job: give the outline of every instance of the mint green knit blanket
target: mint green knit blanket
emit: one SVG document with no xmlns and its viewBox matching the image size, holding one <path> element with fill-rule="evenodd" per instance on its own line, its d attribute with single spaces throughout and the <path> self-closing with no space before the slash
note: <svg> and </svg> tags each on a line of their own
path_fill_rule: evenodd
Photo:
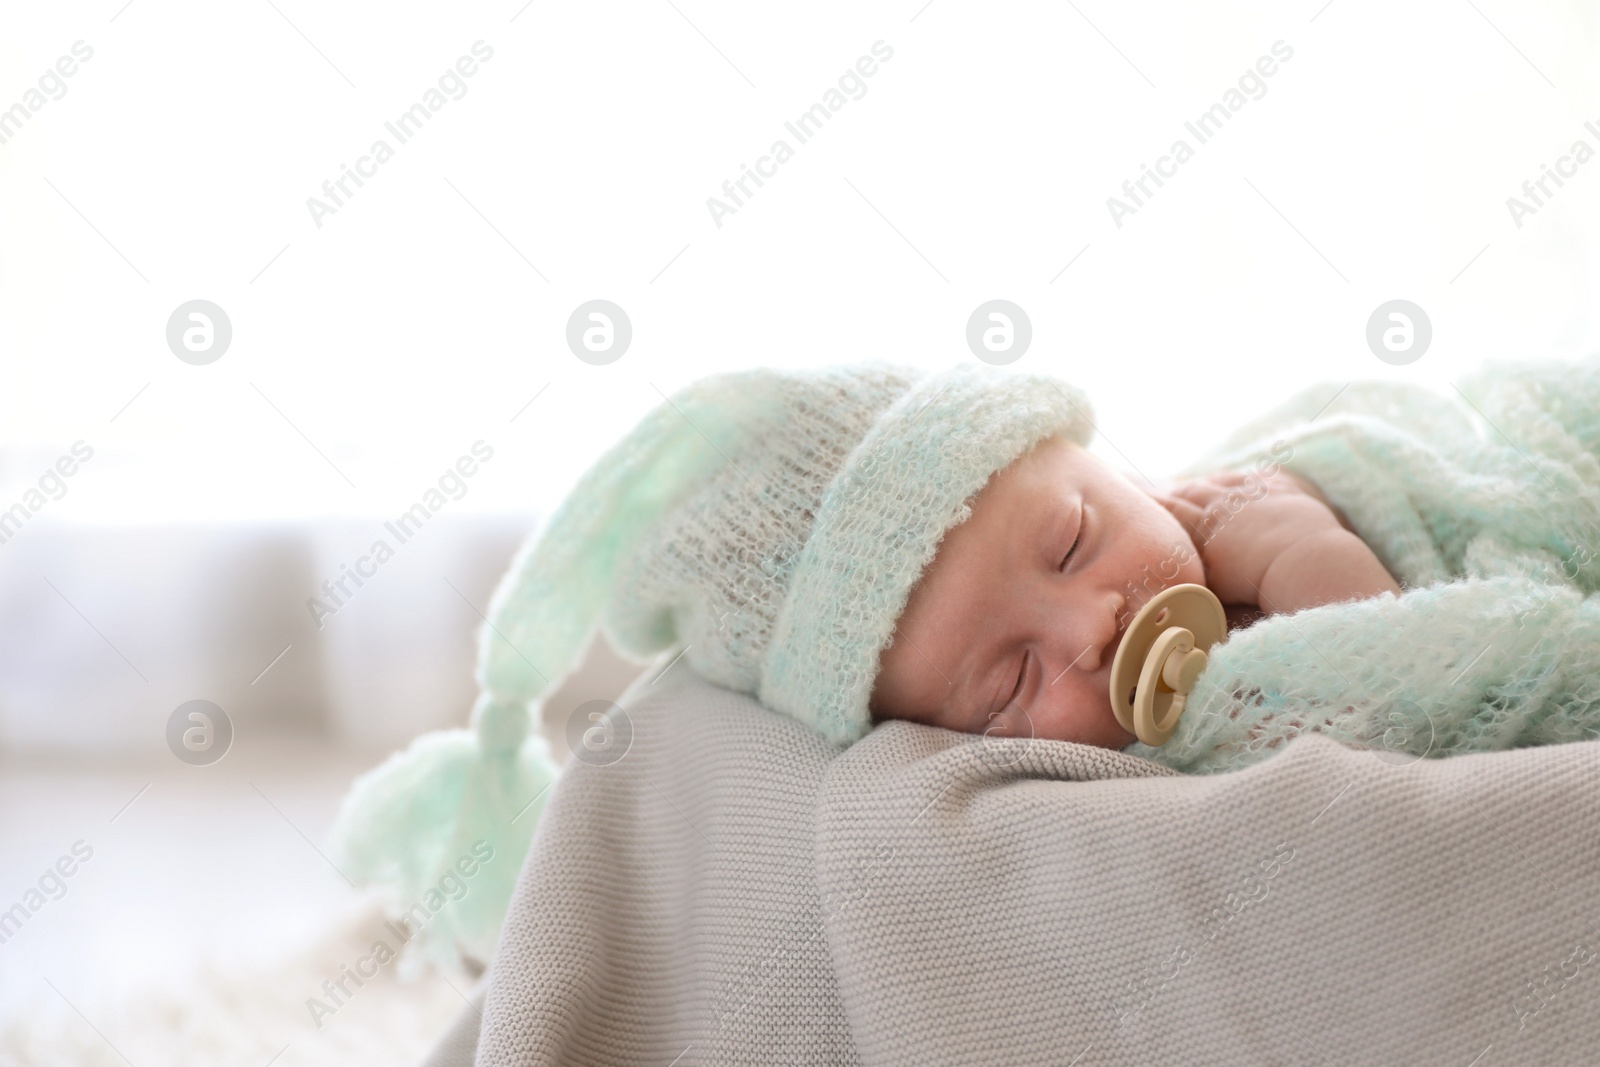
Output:
<svg viewBox="0 0 1600 1067">
<path fill-rule="evenodd" d="M 1401 593 L 1267 617 L 1215 646 L 1172 738 L 1159 749 L 1135 742 L 1124 750 L 1188 773 L 1218 773 L 1256 763 L 1305 731 L 1318 732 L 1396 762 L 1585 740 L 1600 736 L 1600 469 L 1600 354 L 1574 361 L 1492 362 L 1441 391 L 1401 382 L 1371 381 L 1314 385 L 1238 430 L 1178 477 L 1244 467 L 1275 450 L 1284 467 L 1315 482 L 1401 584 Z"/>
</svg>

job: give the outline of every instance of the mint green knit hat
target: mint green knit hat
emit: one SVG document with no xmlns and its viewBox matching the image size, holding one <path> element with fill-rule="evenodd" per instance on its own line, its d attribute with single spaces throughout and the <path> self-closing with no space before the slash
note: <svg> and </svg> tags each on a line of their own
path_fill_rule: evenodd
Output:
<svg viewBox="0 0 1600 1067">
<path fill-rule="evenodd" d="M 574 668 L 598 626 L 622 654 L 642 661 L 675 647 L 700 675 L 814 727 L 836 745 L 848 745 L 871 730 L 869 701 L 880 658 L 914 587 L 947 530 L 968 518 L 971 500 L 993 475 L 1047 437 L 1059 435 L 1086 447 L 1093 437 L 1092 408 L 1082 393 L 1062 381 L 972 364 L 932 373 L 877 362 L 816 370 L 752 370 L 702 378 L 657 407 L 585 473 L 550 519 L 525 543 L 501 581 L 479 636 L 478 697 L 469 729 L 429 733 L 354 783 L 333 830 L 335 862 L 352 881 L 383 886 L 396 913 L 409 909 L 481 839 L 497 850 L 463 900 L 429 918 L 421 942 L 436 959 L 453 959 L 457 945 L 480 960 L 489 959 L 539 812 L 557 774 L 544 737 L 528 732 L 540 699 Z"/>
</svg>

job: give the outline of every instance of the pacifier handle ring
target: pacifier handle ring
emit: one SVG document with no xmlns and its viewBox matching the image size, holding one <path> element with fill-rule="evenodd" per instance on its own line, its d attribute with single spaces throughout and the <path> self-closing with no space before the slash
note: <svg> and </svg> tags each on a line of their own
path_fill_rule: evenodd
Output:
<svg viewBox="0 0 1600 1067">
<path fill-rule="evenodd" d="M 1140 742 L 1156 748 L 1166 742 L 1174 731 L 1186 704 L 1187 686 L 1183 692 L 1168 684 L 1168 672 L 1181 675 L 1186 657 L 1198 652 L 1203 667 L 1205 653 L 1196 651 L 1193 633 L 1185 628 L 1176 626 L 1160 632 L 1147 656 L 1141 672 L 1139 687 L 1141 699 L 1136 700 L 1133 711 L 1134 731 Z M 1170 694 L 1170 698 L 1158 712 L 1157 705 Z"/>
<path fill-rule="evenodd" d="M 1120 726 L 1154 748 L 1169 739 L 1187 705 L 1187 697 L 1208 661 L 1207 650 L 1227 637 L 1226 614 L 1214 593 L 1203 585 L 1185 583 L 1162 590 L 1141 608 L 1127 626 L 1113 660 L 1110 682 L 1111 707 Z"/>
<path fill-rule="evenodd" d="M 1169 737 L 1176 727 L 1179 718 L 1186 705 L 1187 693 L 1175 692 L 1167 716 L 1157 719 L 1155 726 Z"/>
</svg>

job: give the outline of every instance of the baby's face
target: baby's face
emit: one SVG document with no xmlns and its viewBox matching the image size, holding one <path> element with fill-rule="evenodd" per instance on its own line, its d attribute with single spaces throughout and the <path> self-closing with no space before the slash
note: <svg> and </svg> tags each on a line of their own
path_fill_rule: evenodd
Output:
<svg viewBox="0 0 1600 1067">
<path fill-rule="evenodd" d="M 897 622 L 893 645 L 882 653 L 871 706 L 878 717 L 910 719 L 959 731 L 1011 737 L 1041 737 L 1120 749 L 1137 739 L 1114 719 L 1108 682 L 1113 658 L 1129 620 L 1152 595 L 1175 584 L 1206 582 L 1199 553 L 1182 524 L 1147 491 L 1086 450 L 1062 438 L 1050 438 L 994 476 L 973 500 L 971 518 L 948 531 Z"/>
</svg>

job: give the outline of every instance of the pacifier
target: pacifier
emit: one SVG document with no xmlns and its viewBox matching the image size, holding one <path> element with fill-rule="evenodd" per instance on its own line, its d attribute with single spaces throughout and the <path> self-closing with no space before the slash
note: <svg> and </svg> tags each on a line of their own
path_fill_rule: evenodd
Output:
<svg viewBox="0 0 1600 1067">
<path fill-rule="evenodd" d="M 1144 605 L 1130 622 L 1113 659 L 1110 681 L 1111 705 L 1119 723 L 1145 744 L 1156 748 L 1166 742 L 1173 733 L 1200 672 L 1208 662 L 1207 651 L 1227 635 L 1226 616 L 1221 602 L 1206 586 L 1188 583 L 1164 589 Z"/>
</svg>

